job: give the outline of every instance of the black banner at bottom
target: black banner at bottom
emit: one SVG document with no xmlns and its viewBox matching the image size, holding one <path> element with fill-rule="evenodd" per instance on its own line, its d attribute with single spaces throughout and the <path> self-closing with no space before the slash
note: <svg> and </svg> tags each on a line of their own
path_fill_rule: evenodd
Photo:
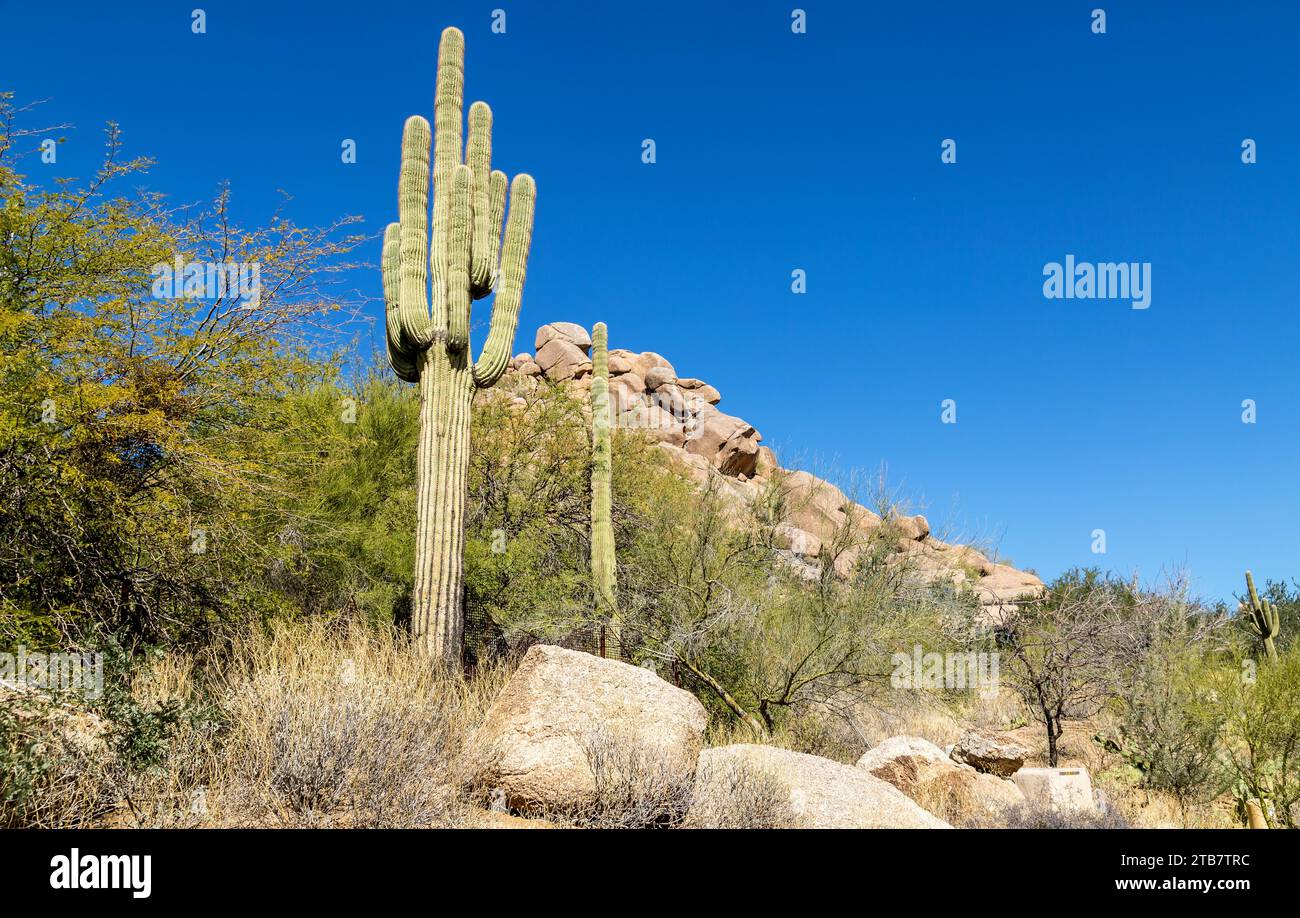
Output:
<svg viewBox="0 0 1300 918">
<path fill-rule="evenodd" d="M 801 896 L 811 905 L 826 897 L 914 896 L 918 907 L 953 904 L 981 895 L 1042 895 L 1069 905 L 1129 899 L 1183 904 L 1195 897 L 1228 907 L 1258 895 L 1278 896 L 1291 878 L 1283 867 L 1295 858 L 1297 836 L 1283 831 L 1207 830 L 786 831 L 782 832 L 652 831 L 643 832 L 458 830 L 454 831 L 252 830 L 64 831 L 0 830 L 0 886 L 8 906 L 34 900 L 85 906 L 99 901 L 129 908 L 148 903 L 223 905 L 248 903 L 340 906 L 436 895 L 469 905 L 477 898 L 524 895 L 598 898 L 592 906 L 613 900 L 678 902 L 687 889 L 693 905 L 712 896 L 734 906 L 739 898 L 766 904 L 773 897 Z"/>
</svg>

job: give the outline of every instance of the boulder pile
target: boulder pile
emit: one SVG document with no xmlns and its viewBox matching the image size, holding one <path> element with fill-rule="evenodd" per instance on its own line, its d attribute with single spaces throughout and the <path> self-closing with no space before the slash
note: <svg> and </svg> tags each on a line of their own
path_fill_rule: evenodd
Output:
<svg viewBox="0 0 1300 918">
<path fill-rule="evenodd" d="M 994 561 L 973 547 L 946 543 L 934 535 L 925 516 L 894 515 L 886 519 L 848 498 L 839 488 L 805 471 L 781 469 L 774 451 L 762 445 L 762 435 L 747 421 L 719 410 L 722 394 L 700 378 L 679 376 L 673 364 L 659 353 L 613 349 L 609 350 L 610 398 L 614 426 L 642 430 L 664 450 L 683 475 L 701 484 L 712 479 L 738 507 L 752 501 L 773 483 L 783 491 L 788 517 L 776 530 L 777 544 L 796 569 L 814 578 L 822 548 L 848 527 L 861 536 L 879 533 L 891 540 L 890 562 L 904 563 L 925 580 L 945 579 L 975 592 L 985 610 L 986 620 L 995 621 L 1015 608 L 1016 601 L 1036 596 L 1044 590 L 1040 578 Z M 533 352 L 515 355 L 507 371 L 535 386 L 547 382 L 579 389 L 588 389 L 593 368 L 590 353 L 592 342 L 588 331 L 576 323 L 552 322 L 537 329 Z M 847 577 L 855 563 L 858 549 L 850 548 L 835 559 L 837 571 Z"/>
</svg>

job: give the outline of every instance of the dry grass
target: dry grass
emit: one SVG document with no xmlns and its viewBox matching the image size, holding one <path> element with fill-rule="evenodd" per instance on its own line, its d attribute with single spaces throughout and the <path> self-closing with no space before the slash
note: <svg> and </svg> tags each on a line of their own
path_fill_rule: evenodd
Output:
<svg viewBox="0 0 1300 918">
<path fill-rule="evenodd" d="M 473 679 L 442 677 L 401 638 L 358 627 L 296 624 L 245 635 L 218 659 L 207 659 L 202 667 L 182 656 L 161 657 L 135 674 L 129 692 L 143 710 L 202 710 L 206 716 L 177 718 L 168 733 L 160 763 L 146 769 L 127 769 L 105 743 L 85 750 L 55 731 L 28 757 L 40 770 L 34 793 L 28 794 L 21 811 L 0 806 L 0 821 L 13 825 L 150 827 L 305 826 L 408 827 L 457 826 L 471 821 L 479 794 L 473 783 L 489 751 L 474 744 L 474 733 L 508 672 L 504 667 L 482 669 Z"/>
<path fill-rule="evenodd" d="M 319 625 L 288 626 L 240 641 L 222 672 L 217 694 L 230 726 L 221 751 L 222 767 L 214 788 L 215 820 L 222 825 L 421 827 L 461 825 L 468 819 L 474 781 L 490 751 L 477 747 L 472 738 L 503 674 L 493 669 L 472 680 L 442 675 L 400 638 L 356 627 L 336 634 Z"/>
<path fill-rule="evenodd" d="M 714 829 L 786 829 L 803 827 L 804 821 L 794 812 L 789 788 L 772 776 L 746 767 L 739 763 L 732 762 L 721 765 L 704 767 L 721 769 L 698 774 L 696 788 L 708 786 L 709 793 L 697 793 L 683 826 L 687 828 Z"/>
</svg>

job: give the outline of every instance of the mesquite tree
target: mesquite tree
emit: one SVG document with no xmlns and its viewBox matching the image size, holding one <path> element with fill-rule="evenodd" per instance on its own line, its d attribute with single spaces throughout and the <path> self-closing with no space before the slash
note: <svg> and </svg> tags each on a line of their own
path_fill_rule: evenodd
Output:
<svg viewBox="0 0 1300 918">
<path fill-rule="evenodd" d="M 490 170 L 492 110 L 483 102 L 474 102 L 468 113 L 469 133 L 462 160 L 464 37 L 457 28 L 444 30 L 439 47 L 435 109 L 432 236 L 428 229 L 430 168 L 430 125 L 423 116 L 408 117 L 403 130 L 399 195 L 399 222 L 387 226 L 383 242 L 382 269 L 386 303 L 387 349 L 391 367 L 401 379 L 420 385 L 420 429 L 417 462 L 417 531 L 411 629 L 429 655 L 448 665 L 459 663 L 463 628 L 463 554 L 471 405 L 476 389 L 492 387 L 507 367 L 517 326 L 533 222 L 535 186 L 531 176 L 520 173 L 510 184 L 509 217 L 501 247 L 507 184 L 504 173 Z M 495 290 L 496 294 L 487 340 L 476 362 L 472 360 L 469 337 L 471 303 Z"/>
</svg>

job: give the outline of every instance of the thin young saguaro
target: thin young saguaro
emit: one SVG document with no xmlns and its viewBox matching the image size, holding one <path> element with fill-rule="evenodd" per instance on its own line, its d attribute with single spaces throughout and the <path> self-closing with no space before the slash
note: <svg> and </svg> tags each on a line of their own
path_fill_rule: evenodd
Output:
<svg viewBox="0 0 1300 918">
<path fill-rule="evenodd" d="M 462 154 L 464 36 L 457 28 L 443 31 L 439 46 L 434 120 L 432 232 L 429 227 L 430 125 L 423 116 L 408 117 L 403 130 L 399 192 L 399 222 L 387 225 L 382 253 L 388 359 L 397 377 L 419 385 L 420 427 L 417 456 L 417 515 L 411 631 L 431 657 L 451 667 L 460 662 L 463 628 L 463 556 L 471 407 L 475 390 L 494 386 L 507 367 L 517 327 L 534 217 L 535 185 L 531 176 L 521 173 L 509 184 L 509 220 L 506 216 L 507 177 L 491 168 L 491 110 L 484 102 L 474 102 L 468 113 L 469 135 Z M 469 338 L 471 304 L 496 290 L 487 339 L 476 362 L 472 359 Z"/>
<path fill-rule="evenodd" d="M 590 391 L 593 438 L 591 483 L 591 557 L 594 593 L 599 617 L 611 629 L 615 649 L 620 647 L 616 599 L 616 567 L 612 512 L 612 442 L 611 438 L 608 375 L 607 329 L 604 323 L 597 323 L 593 329 L 593 377 Z"/>
</svg>

